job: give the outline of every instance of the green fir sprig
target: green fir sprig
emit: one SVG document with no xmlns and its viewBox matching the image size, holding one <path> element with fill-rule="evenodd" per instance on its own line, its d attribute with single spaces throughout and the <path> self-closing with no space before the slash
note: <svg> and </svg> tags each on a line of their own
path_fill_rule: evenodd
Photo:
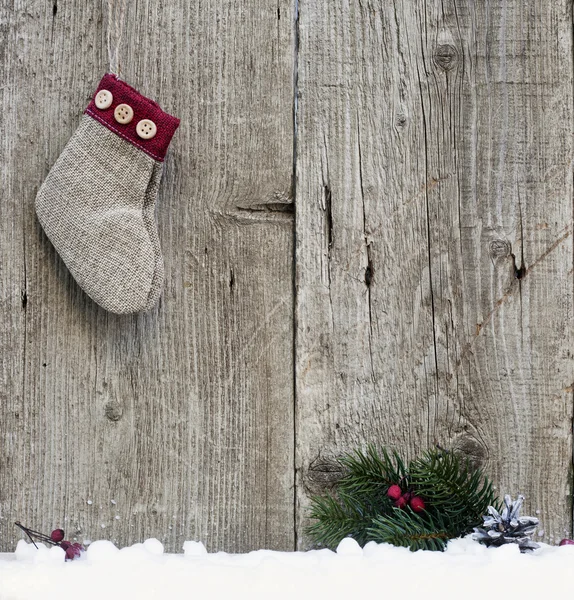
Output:
<svg viewBox="0 0 574 600">
<path fill-rule="evenodd" d="M 408 546 L 412 552 L 421 549 L 432 550 L 443 550 L 448 540 L 453 537 L 451 528 L 447 522 L 439 516 L 427 515 L 423 517 L 415 513 L 411 509 L 406 510 L 394 509 L 390 515 L 381 515 L 375 518 L 368 530 L 373 540 L 390 543 L 396 546 Z"/>
<path fill-rule="evenodd" d="M 438 448 L 430 450 L 406 466 L 398 453 L 384 448 L 378 451 L 374 445 L 369 445 L 365 451 L 357 450 L 339 457 L 338 462 L 345 473 L 335 486 L 335 493 L 312 497 L 309 513 L 312 522 L 305 531 L 315 545 L 333 548 L 345 537 L 353 537 L 361 546 L 370 541 L 385 542 L 412 549 L 443 550 L 449 540 L 471 532 L 480 525 L 489 505 L 499 507 L 492 484 L 480 469 L 472 467 L 469 461 L 455 452 Z M 408 504 L 399 509 L 388 495 L 390 487 L 398 485 L 407 498 L 415 496 L 423 500 L 424 508 L 415 512 Z"/>
</svg>

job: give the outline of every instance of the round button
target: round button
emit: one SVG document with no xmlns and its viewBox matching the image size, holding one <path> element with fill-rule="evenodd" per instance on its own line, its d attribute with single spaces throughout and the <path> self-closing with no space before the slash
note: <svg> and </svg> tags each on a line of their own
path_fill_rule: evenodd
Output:
<svg viewBox="0 0 574 600">
<path fill-rule="evenodd" d="M 102 110 L 106 109 L 110 107 L 113 101 L 113 96 L 111 92 L 107 90 L 101 90 L 96 94 L 95 101 L 96 107 Z"/>
<path fill-rule="evenodd" d="M 134 114 L 133 110 L 130 105 L 124 104 L 119 104 L 115 109 L 114 113 L 114 117 L 117 122 L 121 124 L 127 124 L 131 122 L 133 118 Z"/>
<path fill-rule="evenodd" d="M 148 119 L 144 119 L 139 121 L 136 127 L 136 131 L 139 137 L 143 139 L 150 139 L 154 137 L 157 132 L 157 128 L 154 122 Z"/>
</svg>

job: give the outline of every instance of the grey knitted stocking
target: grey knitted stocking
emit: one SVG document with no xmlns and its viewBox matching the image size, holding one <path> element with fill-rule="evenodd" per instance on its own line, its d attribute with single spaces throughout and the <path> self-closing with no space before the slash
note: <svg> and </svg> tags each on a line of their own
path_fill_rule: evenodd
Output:
<svg viewBox="0 0 574 600">
<path fill-rule="evenodd" d="M 48 175 L 36 197 L 36 212 L 44 230 L 77 282 L 92 299 L 108 311 L 120 314 L 147 311 L 157 303 L 162 291 L 164 272 L 163 262 L 155 219 L 155 205 L 162 172 L 162 161 L 179 121 L 161 110 L 157 104 L 144 97 L 113 75 L 106 75 L 82 118 L 81 123 Z"/>
</svg>

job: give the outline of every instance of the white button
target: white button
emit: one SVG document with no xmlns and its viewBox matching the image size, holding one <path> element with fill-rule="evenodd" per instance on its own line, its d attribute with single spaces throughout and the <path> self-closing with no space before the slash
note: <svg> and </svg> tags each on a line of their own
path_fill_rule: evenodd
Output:
<svg viewBox="0 0 574 600">
<path fill-rule="evenodd" d="M 114 112 L 114 116 L 116 121 L 121 124 L 127 124 L 131 122 L 133 118 L 134 114 L 133 110 L 130 105 L 124 104 L 119 104 L 116 108 Z"/>
<path fill-rule="evenodd" d="M 95 103 L 97 107 L 102 110 L 110 107 L 113 101 L 113 96 L 111 92 L 107 90 L 100 90 L 97 94 L 95 98 Z"/>
<path fill-rule="evenodd" d="M 150 139 L 154 137 L 157 132 L 157 128 L 154 122 L 148 119 L 145 119 L 138 122 L 136 129 L 138 136 L 144 139 Z"/>
</svg>

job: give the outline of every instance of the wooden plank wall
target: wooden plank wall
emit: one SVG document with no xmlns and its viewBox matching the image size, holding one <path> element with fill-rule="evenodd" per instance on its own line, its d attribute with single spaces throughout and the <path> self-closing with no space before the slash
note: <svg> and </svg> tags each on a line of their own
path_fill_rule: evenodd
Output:
<svg viewBox="0 0 574 600">
<path fill-rule="evenodd" d="M 435 443 L 462 449 L 490 472 L 502 493 L 526 493 L 528 510 L 539 510 L 547 541 L 559 540 L 571 527 L 573 334 L 572 219 L 572 3 L 504 0 L 493 2 L 322 2 L 300 1 L 299 90 L 297 178 L 296 317 L 298 524 L 300 530 L 309 491 L 321 490 L 335 475 L 331 458 L 342 450 L 373 441 L 394 446 L 411 455 Z"/>
<path fill-rule="evenodd" d="M 158 225 L 166 262 L 166 289 L 158 308 L 146 315 L 118 318 L 99 309 L 78 289 L 36 222 L 32 203 L 39 186 L 72 133 L 107 63 L 104 2 L 17 0 L 0 6 L 0 551 L 12 550 L 17 539 L 16 518 L 44 531 L 60 524 L 79 539 L 105 537 L 123 545 L 156 535 L 173 552 L 187 539 L 203 539 L 211 550 L 290 549 L 308 546 L 303 531 L 309 494 L 322 491 L 338 476 L 332 460 L 338 453 L 372 441 L 394 446 L 410 456 L 436 442 L 463 450 L 492 474 L 501 492 L 526 493 L 529 511 L 540 510 L 546 542 L 572 531 L 573 305 L 572 184 L 573 105 L 572 6 L 566 0 L 416 1 L 214 0 L 129 2 L 120 54 L 121 76 L 183 120 L 167 158 L 158 206 Z"/>
<path fill-rule="evenodd" d="M 185 539 L 203 539 L 211 549 L 246 550 L 256 547 L 293 548 L 293 235 L 292 164 L 293 12 L 290 0 L 269 3 L 263 11 L 258 1 L 129 2 L 120 60 L 122 77 L 182 119 L 166 163 L 158 206 L 159 231 L 166 262 L 166 288 L 159 306 L 146 316 L 116 317 L 98 308 L 76 286 L 35 220 L 33 201 L 39 185 L 78 124 L 81 114 L 107 66 L 104 2 L 34 1 L 3 3 L 0 9 L 2 70 L 1 107 L 2 199 L 0 203 L 1 311 L 0 546 L 9 551 L 20 536 L 12 522 L 17 519 L 45 531 L 57 524 L 81 538 L 107 537 L 123 545 L 155 536 L 176 552 Z"/>
</svg>

